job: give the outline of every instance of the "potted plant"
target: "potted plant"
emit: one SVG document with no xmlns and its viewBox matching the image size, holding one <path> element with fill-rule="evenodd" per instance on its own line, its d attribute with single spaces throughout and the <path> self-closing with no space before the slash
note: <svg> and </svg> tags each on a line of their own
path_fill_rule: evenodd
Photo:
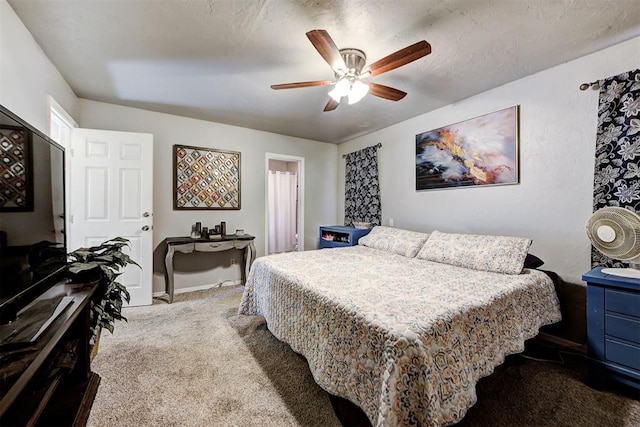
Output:
<svg viewBox="0 0 640 427">
<path fill-rule="evenodd" d="M 89 342 L 92 349 L 92 357 L 95 357 L 101 329 L 105 328 L 113 333 L 115 320 L 127 320 L 121 313 L 124 302 L 130 302 L 130 295 L 125 286 L 118 282 L 118 278 L 122 273 L 125 267 L 130 264 L 140 267 L 136 262 L 123 252 L 123 248 L 129 246 L 129 240 L 121 237 L 117 237 L 106 241 L 100 245 L 86 248 L 80 248 L 68 254 L 68 270 L 72 282 L 85 282 L 98 281 L 98 287 L 92 299 L 90 313 L 90 328 L 91 336 Z"/>
</svg>

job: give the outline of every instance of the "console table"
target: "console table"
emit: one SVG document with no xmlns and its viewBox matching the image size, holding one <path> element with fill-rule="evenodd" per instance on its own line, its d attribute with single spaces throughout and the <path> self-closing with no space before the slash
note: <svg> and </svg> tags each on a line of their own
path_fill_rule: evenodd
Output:
<svg viewBox="0 0 640 427">
<path fill-rule="evenodd" d="M 244 269 L 242 269 L 242 276 L 241 281 L 244 284 L 256 255 L 256 250 L 254 244 L 255 236 L 244 234 L 246 235 L 226 235 L 218 239 L 195 239 L 188 237 L 170 237 L 165 239 L 167 250 L 165 258 L 165 292 L 168 303 L 172 303 L 174 294 L 174 274 L 173 259 L 175 252 L 178 252 L 187 254 L 197 252 L 217 252 L 237 249 L 244 250 L 243 257 Z"/>
</svg>

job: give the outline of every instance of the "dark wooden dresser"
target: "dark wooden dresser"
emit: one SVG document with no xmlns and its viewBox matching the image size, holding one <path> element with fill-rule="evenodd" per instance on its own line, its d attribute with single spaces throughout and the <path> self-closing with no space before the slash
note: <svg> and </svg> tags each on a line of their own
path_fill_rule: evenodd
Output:
<svg viewBox="0 0 640 427">
<path fill-rule="evenodd" d="M 85 425 L 101 378 L 96 374 L 91 372 L 89 354 L 89 324 L 90 300 L 96 289 L 96 285 L 74 285 L 61 283 L 48 290 L 38 300 L 63 296 L 73 298 L 65 310 L 44 330 L 34 342 L 26 344 L 8 344 L 0 348 L 0 425 L 5 426 L 81 426 Z"/>
</svg>

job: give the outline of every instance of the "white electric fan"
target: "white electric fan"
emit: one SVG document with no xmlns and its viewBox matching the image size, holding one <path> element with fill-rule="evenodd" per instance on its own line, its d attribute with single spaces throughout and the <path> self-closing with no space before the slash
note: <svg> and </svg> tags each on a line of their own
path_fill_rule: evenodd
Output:
<svg viewBox="0 0 640 427">
<path fill-rule="evenodd" d="M 606 274 L 640 279 L 640 216 L 631 210 L 618 207 L 605 207 L 593 213 L 586 225 L 587 234 L 593 245 L 600 252 L 610 258 L 629 262 L 630 268 L 606 268 L 601 271 Z"/>
</svg>

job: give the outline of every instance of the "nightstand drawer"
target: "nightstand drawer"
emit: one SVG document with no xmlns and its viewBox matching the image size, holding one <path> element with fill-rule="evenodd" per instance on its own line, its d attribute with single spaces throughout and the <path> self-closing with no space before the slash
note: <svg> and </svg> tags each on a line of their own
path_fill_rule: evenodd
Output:
<svg viewBox="0 0 640 427">
<path fill-rule="evenodd" d="M 640 311 L 640 294 L 609 289 L 605 289 L 605 309 L 608 311 L 613 311 L 624 314 L 635 316 L 637 316 Z"/>
<path fill-rule="evenodd" d="M 625 318 L 610 314 L 606 314 L 605 319 L 605 333 L 609 336 L 620 338 L 640 345 L 640 320 Z"/>
<path fill-rule="evenodd" d="M 640 279 L 636 279 L 608 274 L 603 267 L 597 267 L 582 276 L 587 283 L 587 337 L 589 357 L 588 362 L 588 384 L 597 389 L 602 389 L 610 378 L 640 390 Z"/>
<path fill-rule="evenodd" d="M 605 356 L 606 360 L 612 362 L 629 367 L 636 370 L 640 370 L 640 347 L 635 346 L 620 342 L 608 339 L 606 339 L 605 348 Z"/>
</svg>

